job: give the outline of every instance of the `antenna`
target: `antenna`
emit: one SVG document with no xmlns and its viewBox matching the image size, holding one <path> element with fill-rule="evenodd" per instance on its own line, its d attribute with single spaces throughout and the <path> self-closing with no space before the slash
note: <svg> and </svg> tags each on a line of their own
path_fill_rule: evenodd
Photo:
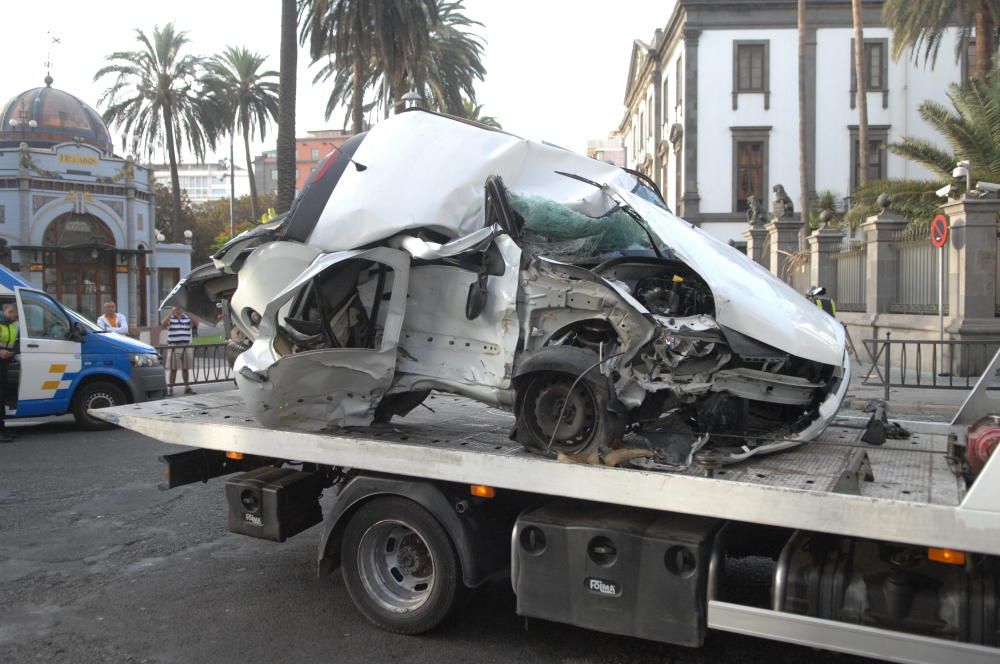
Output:
<svg viewBox="0 0 1000 664">
<path fill-rule="evenodd" d="M 45 79 L 45 82 L 48 87 L 51 87 L 53 80 L 51 76 L 52 62 L 52 46 L 57 45 L 61 45 L 61 38 L 53 35 L 51 31 L 47 31 L 46 34 L 47 35 L 48 47 L 44 64 L 47 71 Z"/>
</svg>

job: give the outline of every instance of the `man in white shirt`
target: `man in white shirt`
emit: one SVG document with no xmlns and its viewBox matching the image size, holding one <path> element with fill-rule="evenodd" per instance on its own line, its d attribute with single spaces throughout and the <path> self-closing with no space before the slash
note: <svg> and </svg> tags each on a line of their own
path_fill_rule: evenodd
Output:
<svg viewBox="0 0 1000 664">
<path fill-rule="evenodd" d="M 128 333 L 128 325 L 127 318 L 123 315 L 117 313 L 115 301 L 106 301 L 103 306 L 103 314 L 97 319 L 96 323 L 102 330 L 127 335 Z"/>
</svg>

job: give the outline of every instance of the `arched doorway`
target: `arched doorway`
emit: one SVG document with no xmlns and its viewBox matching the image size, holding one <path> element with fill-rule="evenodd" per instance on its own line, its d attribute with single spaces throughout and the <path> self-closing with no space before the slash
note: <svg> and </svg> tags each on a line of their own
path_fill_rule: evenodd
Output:
<svg viewBox="0 0 1000 664">
<path fill-rule="evenodd" d="M 43 240 L 45 248 L 44 267 L 44 288 L 67 306 L 77 311 L 89 319 L 96 320 L 104 301 L 116 298 L 115 259 L 115 247 L 114 236 L 106 224 L 93 215 L 68 213 L 52 221 L 46 229 Z"/>
</svg>

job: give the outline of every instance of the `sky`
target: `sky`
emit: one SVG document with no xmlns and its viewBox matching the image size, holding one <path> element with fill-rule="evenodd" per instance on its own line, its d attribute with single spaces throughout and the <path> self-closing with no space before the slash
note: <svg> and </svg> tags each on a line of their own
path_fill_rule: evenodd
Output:
<svg viewBox="0 0 1000 664">
<path fill-rule="evenodd" d="M 530 138 L 543 140 L 582 152 L 588 139 L 602 138 L 617 127 L 624 113 L 623 98 L 633 39 L 650 40 L 654 30 L 667 22 L 673 3 L 647 0 L 618 0 L 609 3 L 586 0 L 465 0 L 467 16 L 484 23 L 486 79 L 477 85 L 477 102 L 484 105 L 483 114 L 495 116 L 506 130 Z M 51 0 L 45 3 L 3 2 L 4 39 L 0 43 L 0 100 L 7 100 L 21 91 L 42 85 L 49 56 L 55 87 L 73 94 L 99 110 L 98 99 L 111 80 L 95 83 L 92 77 L 112 51 L 138 49 L 134 31 L 172 22 L 188 32 L 190 52 L 202 56 L 220 52 L 228 45 L 245 45 L 268 56 L 268 67 L 278 70 L 280 0 Z M 300 48 L 295 132 L 343 127 L 344 114 L 338 111 L 328 120 L 323 117 L 329 88 L 312 83 L 314 71 L 304 50 Z M 274 147 L 276 127 L 269 127 L 265 138 L 251 143 L 254 154 Z M 120 151 L 120 137 L 112 126 L 116 149 Z"/>
</svg>

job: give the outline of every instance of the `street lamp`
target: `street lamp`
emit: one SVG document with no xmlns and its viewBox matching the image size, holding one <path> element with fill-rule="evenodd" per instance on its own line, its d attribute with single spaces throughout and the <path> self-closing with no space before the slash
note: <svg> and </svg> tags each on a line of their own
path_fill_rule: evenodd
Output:
<svg viewBox="0 0 1000 664">
<path fill-rule="evenodd" d="M 193 238 L 193 234 L 192 230 L 188 229 L 183 231 L 183 236 L 186 243 L 190 244 Z"/>
<path fill-rule="evenodd" d="M 9 121 L 9 125 L 13 131 L 17 131 L 20 128 L 22 142 L 26 140 L 26 132 L 34 130 L 38 125 L 37 121 L 33 119 L 27 119 L 28 115 L 24 109 L 19 110 L 19 117 L 12 117 Z"/>
<path fill-rule="evenodd" d="M 403 105 L 404 110 L 420 107 L 421 102 L 423 102 L 423 98 L 416 90 L 412 90 L 405 94 L 400 100 Z"/>
<path fill-rule="evenodd" d="M 231 156 L 219 160 L 219 165 L 228 168 L 229 173 L 222 176 L 224 180 L 228 175 L 230 182 L 229 211 L 230 225 L 230 240 L 235 236 L 235 210 L 234 205 L 235 195 L 234 162 Z"/>
</svg>

